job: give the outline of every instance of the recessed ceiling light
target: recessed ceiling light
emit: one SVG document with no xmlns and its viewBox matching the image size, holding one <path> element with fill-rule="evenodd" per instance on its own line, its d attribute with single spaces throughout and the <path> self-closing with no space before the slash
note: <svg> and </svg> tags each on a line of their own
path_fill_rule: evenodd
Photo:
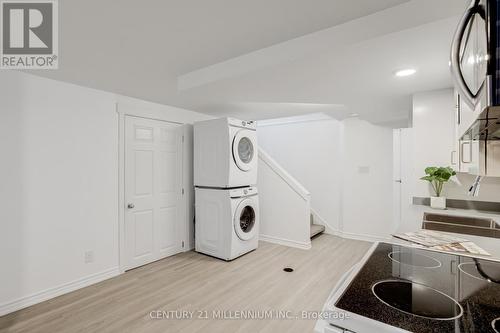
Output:
<svg viewBox="0 0 500 333">
<path fill-rule="evenodd" d="M 351 112 L 350 117 L 357 117 L 360 115 L 357 113 L 352 113 Z"/>
<path fill-rule="evenodd" d="M 399 70 L 395 72 L 395 76 L 400 77 L 404 77 L 412 75 L 416 73 L 416 70 L 411 68 L 407 68 L 409 69 L 405 69 Z"/>
</svg>

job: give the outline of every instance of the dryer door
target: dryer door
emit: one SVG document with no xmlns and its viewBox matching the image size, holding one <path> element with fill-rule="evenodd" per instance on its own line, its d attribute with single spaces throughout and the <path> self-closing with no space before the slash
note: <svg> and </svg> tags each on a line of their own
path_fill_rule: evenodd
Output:
<svg viewBox="0 0 500 333">
<path fill-rule="evenodd" d="M 257 229 L 258 219 L 258 209 L 255 201 L 250 198 L 246 198 L 240 202 L 235 212 L 234 219 L 234 225 L 235 231 L 238 237 L 242 240 L 246 241 L 252 239 L 256 235 L 258 228 Z"/>
<path fill-rule="evenodd" d="M 236 164 L 240 170 L 244 171 L 248 171 L 255 167 L 257 159 L 257 153 L 256 136 L 256 132 L 250 130 L 242 129 L 236 133 L 234 137 L 232 146 L 233 154 L 233 158 Z"/>
</svg>

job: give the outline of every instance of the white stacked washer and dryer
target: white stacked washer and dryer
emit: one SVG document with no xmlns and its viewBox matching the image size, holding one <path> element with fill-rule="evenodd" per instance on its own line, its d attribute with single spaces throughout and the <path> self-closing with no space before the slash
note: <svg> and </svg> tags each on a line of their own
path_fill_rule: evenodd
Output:
<svg viewBox="0 0 500 333">
<path fill-rule="evenodd" d="M 258 244 L 259 212 L 258 192 L 256 187 L 257 179 L 258 152 L 257 147 L 256 122 L 251 121 L 243 121 L 231 118 L 223 118 L 194 123 L 194 173 L 195 195 L 195 251 L 226 260 L 232 260 L 257 248 Z"/>
</svg>

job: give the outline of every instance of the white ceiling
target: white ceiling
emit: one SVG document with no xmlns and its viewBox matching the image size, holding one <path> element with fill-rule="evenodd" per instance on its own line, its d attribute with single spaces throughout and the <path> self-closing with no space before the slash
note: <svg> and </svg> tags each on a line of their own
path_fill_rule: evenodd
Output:
<svg viewBox="0 0 500 333">
<path fill-rule="evenodd" d="M 56 71 L 34 71 L 35 74 L 164 104 L 173 105 L 215 115 L 228 115 L 251 119 L 261 119 L 290 116 L 321 111 L 341 119 L 354 112 L 373 122 L 392 124 L 406 121 L 410 105 L 410 96 L 413 92 L 448 87 L 451 83 L 447 66 L 449 43 L 459 15 L 465 6 L 465 0 L 411 0 L 314 0 L 217 0 L 121 1 L 118 7 L 114 1 L 59 1 L 60 23 L 60 69 Z M 414 77 L 395 79 L 393 71 L 409 66 L 419 69 Z"/>
</svg>

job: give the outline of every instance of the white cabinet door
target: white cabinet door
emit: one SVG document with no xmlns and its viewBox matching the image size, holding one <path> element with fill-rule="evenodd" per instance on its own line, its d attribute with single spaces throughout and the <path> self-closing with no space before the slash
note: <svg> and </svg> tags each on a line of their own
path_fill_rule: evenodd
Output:
<svg viewBox="0 0 500 333">
<path fill-rule="evenodd" d="M 474 121 L 475 117 L 474 111 L 464 102 L 460 95 L 456 93 L 457 102 L 458 106 L 457 133 L 457 140 L 463 137 Z"/>
<path fill-rule="evenodd" d="M 456 113 L 454 94 L 452 89 L 441 90 L 428 92 L 418 93 L 413 96 L 413 124 L 415 140 L 415 150 L 416 172 L 423 175 L 424 169 L 429 166 L 451 166 L 457 163 L 457 158 L 455 133 Z"/>
<path fill-rule="evenodd" d="M 465 173 L 474 172 L 474 168 L 478 167 L 477 166 L 478 150 L 478 142 L 467 139 L 467 136 L 460 140 L 459 141 L 459 146 L 460 166 L 459 171 Z"/>
<path fill-rule="evenodd" d="M 126 139 L 125 154 L 125 243 L 127 263 L 126 268 L 130 269 L 182 251 L 183 234 L 181 228 L 183 219 L 182 212 L 182 141 L 181 126 L 167 122 L 127 116 L 125 120 L 125 135 Z"/>
<path fill-rule="evenodd" d="M 461 98 L 459 94 L 455 91 L 455 96 L 457 105 L 456 122 L 456 134 L 455 141 L 457 149 L 458 164 L 453 164 L 453 168 L 458 172 L 469 173 L 476 173 L 479 166 L 479 143 L 473 140 L 468 131 L 475 119 L 475 111 L 470 108 Z"/>
<path fill-rule="evenodd" d="M 460 138 L 458 132 L 459 132 L 460 116 L 460 97 L 456 91 L 454 93 L 454 103 L 455 101 L 454 110 L 454 124 L 453 137 L 452 150 L 450 154 L 450 165 L 455 172 L 460 172 L 460 144 L 459 140 Z"/>
</svg>

